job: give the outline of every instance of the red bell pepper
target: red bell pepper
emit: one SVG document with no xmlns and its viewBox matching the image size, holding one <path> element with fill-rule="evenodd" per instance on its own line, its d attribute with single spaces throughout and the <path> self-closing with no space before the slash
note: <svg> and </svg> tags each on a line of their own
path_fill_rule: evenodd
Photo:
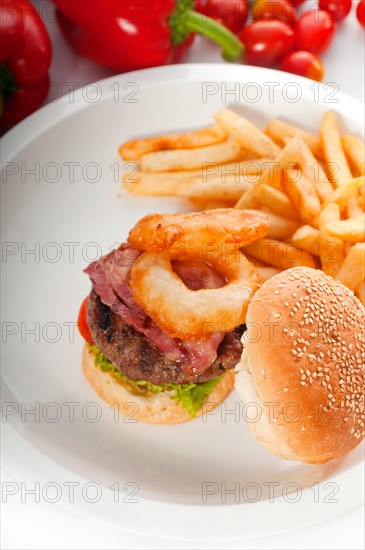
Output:
<svg viewBox="0 0 365 550">
<path fill-rule="evenodd" d="M 120 72 L 173 63 L 180 59 L 192 40 L 192 32 L 205 35 L 221 46 L 223 57 L 229 61 L 236 61 L 242 58 L 243 46 L 236 36 L 225 27 L 212 19 L 195 11 L 193 7 L 193 0 L 120 0 L 95 0 L 91 3 L 87 0 L 53 0 L 59 9 L 58 20 L 62 31 L 68 42 L 78 53 L 100 64 Z"/>
<path fill-rule="evenodd" d="M 47 96 L 49 85 L 48 71 L 51 60 L 51 43 L 45 27 L 35 8 L 27 0 L 0 0 L 0 29 L 1 33 L 0 56 L 0 126 L 2 133 L 37 109 Z"/>
</svg>

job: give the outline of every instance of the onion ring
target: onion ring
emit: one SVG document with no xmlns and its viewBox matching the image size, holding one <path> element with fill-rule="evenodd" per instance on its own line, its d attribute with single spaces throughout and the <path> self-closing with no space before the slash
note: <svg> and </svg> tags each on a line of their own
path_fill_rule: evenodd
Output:
<svg viewBox="0 0 365 550">
<path fill-rule="evenodd" d="M 254 267 L 237 248 L 236 253 L 227 255 L 223 262 L 221 248 L 217 245 L 216 250 L 210 252 L 208 262 L 225 277 L 227 284 L 220 288 L 212 289 L 190 290 L 172 269 L 171 260 L 187 258 L 181 251 L 171 250 L 158 254 L 150 252 L 144 252 L 134 264 L 131 271 L 130 286 L 134 299 L 162 329 L 171 337 L 185 340 L 194 339 L 203 339 L 215 332 L 229 332 L 245 322 L 246 311 L 249 303 L 260 282 Z"/>
<path fill-rule="evenodd" d="M 212 243 L 221 243 L 247 245 L 258 239 L 263 238 L 268 232 L 270 223 L 264 214 L 260 215 L 248 213 L 241 210 L 230 208 L 224 208 L 186 214 L 176 214 L 164 215 L 156 214 L 147 216 L 141 219 L 129 233 L 128 242 L 137 248 L 150 252 L 159 253 L 171 248 L 192 253 L 201 253 L 203 245 L 208 245 Z"/>
</svg>

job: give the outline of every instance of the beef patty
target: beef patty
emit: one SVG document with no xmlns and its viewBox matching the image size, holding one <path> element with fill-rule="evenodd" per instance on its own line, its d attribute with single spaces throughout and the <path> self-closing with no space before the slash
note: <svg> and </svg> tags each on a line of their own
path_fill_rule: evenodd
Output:
<svg viewBox="0 0 365 550">
<path fill-rule="evenodd" d="M 152 341 L 123 321 L 120 315 L 113 313 L 110 308 L 102 303 L 98 295 L 93 290 L 89 296 L 87 319 L 94 342 L 98 348 L 115 367 L 132 380 L 145 380 L 155 384 L 165 384 L 169 383 L 182 384 L 193 382 L 203 382 L 220 375 L 236 366 L 240 359 L 242 351 L 241 337 L 246 327 L 242 325 L 231 332 L 226 334 L 217 351 L 217 358 L 206 371 L 198 374 L 188 374 L 183 371 L 180 363 L 170 361 L 163 355 Z"/>
</svg>

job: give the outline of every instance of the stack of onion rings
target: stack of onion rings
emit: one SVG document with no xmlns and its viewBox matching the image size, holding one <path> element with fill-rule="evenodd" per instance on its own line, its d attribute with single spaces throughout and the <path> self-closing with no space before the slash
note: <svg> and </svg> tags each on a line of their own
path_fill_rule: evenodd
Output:
<svg viewBox="0 0 365 550">
<path fill-rule="evenodd" d="M 135 246 L 145 251 L 134 264 L 131 271 L 130 286 L 134 299 L 169 336 L 185 340 L 192 339 L 203 339 L 212 333 L 212 326 L 215 332 L 230 332 L 245 321 L 247 307 L 260 283 L 259 278 L 253 266 L 240 251 L 239 247 L 265 236 L 269 228 L 269 222 L 265 217 L 249 214 L 233 209 L 219 209 L 211 211 L 181 215 L 154 215 L 143 218 L 130 233 L 128 241 Z M 172 269 L 171 260 L 185 260 L 193 256 L 195 261 L 198 254 L 200 260 L 213 266 L 226 280 L 226 284 L 222 288 L 194 290 L 189 289 Z"/>
</svg>

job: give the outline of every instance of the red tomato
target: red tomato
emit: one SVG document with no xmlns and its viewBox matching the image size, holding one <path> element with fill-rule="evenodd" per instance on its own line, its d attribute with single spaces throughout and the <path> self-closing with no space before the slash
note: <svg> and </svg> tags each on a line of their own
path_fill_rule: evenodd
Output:
<svg viewBox="0 0 365 550">
<path fill-rule="evenodd" d="M 248 64 L 266 67 L 272 67 L 279 63 L 286 53 L 292 50 L 294 45 L 294 31 L 289 25 L 280 21 L 259 20 L 244 27 L 239 36 L 240 40 L 245 44 L 246 48 L 244 59 Z"/>
<path fill-rule="evenodd" d="M 288 0 L 295 6 L 299 6 L 305 2 L 303 1 L 307 1 L 305 0 Z"/>
<path fill-rule="evenodd" d="M 316 80 L 320 82 L 322 79 L 324 70 L 322 62 L 316 55 L 311 52 L 305 51 L 295 51 L 287 54 L 282 60 L 280 66 L 281 70 Z"/>
<path fill-rule="evenodd" d="M 332 17 L 328 12 L 321 10 L 312 10 L 303 14 L 296 23 L 294 30 L 295 32 L 295 45 L 296 49 L 310 51 L 316 54 L 321 54 L 330 46 L 336 29 L 336 25 Z"/>
<path fill-rule="evenodd" d="M 91 344 L 95 344 L 94 343 L 90 330 L 90 329 L 87 323 L 87 309 L 88 299 L 89 297 L 87 296 L 82 303 L 79 311 L 78 320 L 77 322 L 79 331 L 81 335 L 87 343 Z"/>
<path fill-rule="evenodd" d="M 195 4 L 195 10 L 220 22 L 233 32 L 238 33 L 242 28 L 247 20 L 248 10 L 248 0 L 197 0 Z"/>
<path fill-rule="evenodd" d="M 348 15 L 351 10 L 352 4 L 352 0 L 319 0 L 319 8 L 328 12 L 332 15 L 333 19 L 337 22 L 342 20 Z"/>
<path fill-rule="evenodd" d="M 360 24 L 365 28 L 365 0 L 360 0 L 359 4 L 358 4 L 356 12 L 357 18 Z"/>
<path fill-rule="evenodd" d="M 251 10 L 252 16 L 254 20 L 264 19 L 275 20 L 280 20 L 287 23 L 293 24 L 296 19 L 296 10 L 292 4 L 287 0 L 256 0 Z"/>
</svg>

